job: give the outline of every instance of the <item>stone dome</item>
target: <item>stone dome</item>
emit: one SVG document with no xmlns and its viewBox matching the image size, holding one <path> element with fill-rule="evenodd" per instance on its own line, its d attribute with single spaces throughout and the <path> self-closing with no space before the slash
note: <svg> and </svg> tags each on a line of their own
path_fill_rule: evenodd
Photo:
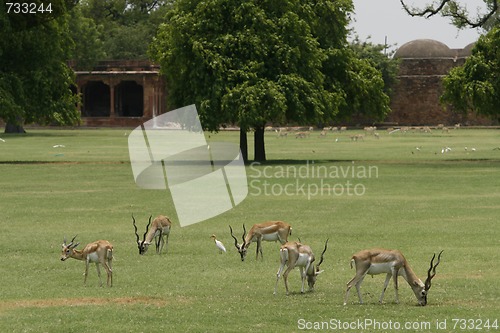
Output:
<svg viewBox="0 0 500 333">
<path fill-rule="evenodd" d="M 459 56 L 467 57 L 472 55 L 472 50 L 476 43 L 475 42 L 468 44 L 468 45 L 459 51 Z"/>
<path fill-rule="evenodd" d="M 404 44 L 395 52 L 394 57 L 397 58 L 430 58 L 449 57 L 453 57 L 454 55 L 451 49 L 445 44 L 441 42 L 435 40 L 429 39 L 418 39 Z"/>
</svg>

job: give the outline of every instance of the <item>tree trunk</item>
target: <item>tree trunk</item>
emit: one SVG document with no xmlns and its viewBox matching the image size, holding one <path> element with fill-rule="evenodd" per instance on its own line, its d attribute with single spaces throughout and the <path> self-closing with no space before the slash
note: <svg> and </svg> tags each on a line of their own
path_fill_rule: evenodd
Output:
<svg viewBox="0 0 500 333">
<path fill-rule="evenodd" d="M 8 122 L 5 126 L 5 133 L 26 133 L 26 131 L 24 129 L 23 125 L 20 125 Z"/>
<path fill-rule="evenodd" d="M 247 132 L 245 128 L 240 127 L 240 150 L 243 160 L 245 164 L 248 162 L 248 151 Z"/>
<path fill-rule="evenodd" d="M 264 126 L 260 126 L 255 128 L 254 139 L 254 160 L 258 162 L 265 162 L 266 160 L 265 146 L 264 139 Z"/>
</svg>

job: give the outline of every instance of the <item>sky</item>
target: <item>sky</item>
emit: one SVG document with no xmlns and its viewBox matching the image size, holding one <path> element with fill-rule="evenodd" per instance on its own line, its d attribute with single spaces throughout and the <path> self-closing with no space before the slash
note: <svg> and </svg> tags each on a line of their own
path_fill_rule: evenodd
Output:
<svg viewBox="0 0 500 333">
<path fill-rule="evenodd" d="M 442 42 L 451 48 L 462 48 L 477 40 L 479 36 L 478 30 L 474 29 L 467 29 L 459 30 L 451 24 L 449 19 L 438 16 L 427 19 L 419 17 L 411 17 L 404 10 L 401 5 L 400 0 L 353 0 L 355 14 L 353 17 L 355 21 L 352 25 L 356 33 L 362 41 L 366 40 L 371 35 L 370 41 L 375 44 L 384 44 L 386 36 L 388 45 L 398 44 L 393 49 L 413 40 L 418 39 L 433 39 Z M 467 4 L 468 11 L 476 14 L 478 9 L 484 8 L 484 0 L 467 0 L 461 2 Z M 407 0 L 406 4 L 422 7 L 427 3 L 432 2 L 429 0 L 423 1 L 411 0 Z"/>
</svg>

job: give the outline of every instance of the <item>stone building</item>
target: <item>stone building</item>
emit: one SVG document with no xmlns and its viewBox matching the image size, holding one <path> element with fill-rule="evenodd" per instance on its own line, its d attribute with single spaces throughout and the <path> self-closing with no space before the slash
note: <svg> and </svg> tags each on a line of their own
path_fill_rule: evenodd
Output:
<svg viewBox="0 0 500 333">
<path fill-rule="evenodd" d="M 442 78 L 454 67 L 463 65 L 467 57 L 471 55 L 473 44 L 468 45 L 463 49 L 451 49 L 441 42 L 429 39 L 421 39 L 409 42 L 401 46 L 393 56 L 400 60 L 400 65 L 397 84 L 393 89 L 393 94 L 391 98 L 391 105 L 392 113 L 388 115 L 386 122 L 402 125 L 435 125 L 439 124 L 450 125 L 460 123 L 466 125 L 493 125 L 492 119 L 471 114 L 465 116 L 454 112 L 451 106 L 442 105 L 439 100 L 443 92 Z"/>
<path fill-rule="evenodd" d="M 429 39 L 421 39 L 406 43 L 397 50 L 394 56 L 400 60 L 398 82 L 393 89 L 390 106 L 392 111 L 383 122 L 388 124 L 413 126 L 442 124 L 451 125 L 459 123 L 465 125 L 496 125 L 490 118 L 470 114 L 466 116 L 458 113 L 454 113 L 451 106 L 444 106 L 438 101 L 443 92 L 442 79 L 453 67 L 462 65 L 470 54 L 473 43 L 462 49 L 451 49 L 443 43 Z M 138 126 L 156 115 L 166 112 L 166 101 L 167 95 L 165 83 L 159 73 L 159 66 L 146 61 L 102 61 L 90 71 L 76 71 L 77 92 L 82 95 L 82 102 L 79 106 L 84 126 Z M 371 120 L 356 119 L 355 124 L 372 124 Z"/>
<path fill-rule="evenodd" d="M 128 61 L 101 61 L 90 71 L 75 71 L 76 77 L 77 91 L 81 96 L 82 100 L 78 107 L 81 113 L 83 126 L 137 126 L 157 115 L 165 112 L 165 105 L 166 97 L 165 84 L 159 73 L 159 66 L 146 61 Z"/>
</svg>

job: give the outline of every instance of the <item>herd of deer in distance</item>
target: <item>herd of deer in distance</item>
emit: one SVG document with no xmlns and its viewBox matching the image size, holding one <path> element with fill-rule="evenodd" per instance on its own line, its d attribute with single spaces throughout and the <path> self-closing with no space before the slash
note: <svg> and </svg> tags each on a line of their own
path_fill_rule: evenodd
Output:
<svg viewBox="0 0 500 333">
<path fill-rule="evenodd" d="M 262 241 L 277 241 L 281 242 L 280 253 L 280 266 L 278 270 L 274 293 L 276 294 L 280 277 L 283 276 L 287 296 L 289 292 L 287 276 L 295 267 L 299 267 L 302 284 L 301 293 L 304 293 L 305 282 L 306 278 L 310 291 L 313 290 L 318 276 L 324 271 L 319 268 L 324 260 L 324 255 L 328 246 L 328 238 L 326 242 L 318 264 L 310 246 L 303 244 L 299 241 L 287 241 L 292 232 L 291 225 L 282 221 L 271 221 L 253 225 L 248 234 L 243 223 L 242 243 L 238 243 L 231 226 L 229 226 L 231 235 L 234 240 L 234 245 L 244 262 L 249 246 L 256 241 L 256 260 L 260 254 L 263 259 L 262 248 Z M 385 273 L 386 277 L 379 302 L 382 303 L 385 292 L 392 277 L 395 290 L 395 301 L 399 304 L 398 293 L 398 276 L 402 276 L 413 290 L 419 305 L 423 306 L 427 304 L 428 291 L 431 287 L 431 281 L 436 273 L 436 268 L 440 263 L 442 251 L 439 253 L 435 265 L 436 253 L 432 257 L 424 284 L 413 271 L 408 262 L 400 251 L 376 248 L 359 251 L 353 255 L 350 262 L 351 268 L 355 267 L 357 274 L 348 282 L 344 299 L 344 306 L 348 303 L 349 290 L 355 285 L 357 291 L 359 302 L 363 303 L 360 290 L 361 285 L 366 275 L 375 275 Z M 86 282 L 90 263 L 95 263 L 101 287 L 102 285 L 99 263 L 103 266 L 107 274 L 107 286 L 112 287 L 112 271 L 113 245 L 105 240 L 100 240 L 87 244 L 82 251 L 75 248 L 81 243 L 75 243 L 76 235 L 68 245 L 65 237 L 62 246 L 61 262 L 71 258 L 85 261 L 84 285 Z M 135 218 L 132 216 L 139 254 L 144 256 L 154 238 L 157 254 L 161 254 L 164 247 L 166 253 L 168 246 L 168 240 L 172 224 L 171 220 L 167 216 L 160 215 L 152 221 L 151 215 L 142 239 L 138 236 Z M 214 235 L 211 236 L 219 250 L 226 252 L 224 246 Z M 283 272 L 286 265 L 287 269 Z"/>
<path fill-rule="evenodd" d="M 272 127 L 270 126 L 265 128 L 266 131 L 273 131 L 277 134 L 277 138 L 286 138 L 293 135 L 296 139 L 301 139 L 308 138 L 315 129 L 314 127 Z M 443 124 L 439 124 L 436 126 L 431 128 L 430 126 L 404 126 L 397 128 L 389 127 L 386 129 L 389 135 L 398 132 L 405 134 L 408 132 L 432 133 L 433 130 L 439 130 L 443 133 L 449 133 L 451 129 Z M 373 136 L 378 140 L 380 136 L 376 126 L 367 126 L 363 128 L 364 134 L 356 134 L 349 136 L 351 141 L 364 141 L 365 134 Z M 319 137 L 326 137 L 329 132 L 338 132 L 342 133 L 347 131 L 347 126 L 331 126 L 327 127 L 323 127 L 319 134 Z M 462 128 L 460 123 L 454 125 L 453 129 L 458 129 Z"/>
</svg>

